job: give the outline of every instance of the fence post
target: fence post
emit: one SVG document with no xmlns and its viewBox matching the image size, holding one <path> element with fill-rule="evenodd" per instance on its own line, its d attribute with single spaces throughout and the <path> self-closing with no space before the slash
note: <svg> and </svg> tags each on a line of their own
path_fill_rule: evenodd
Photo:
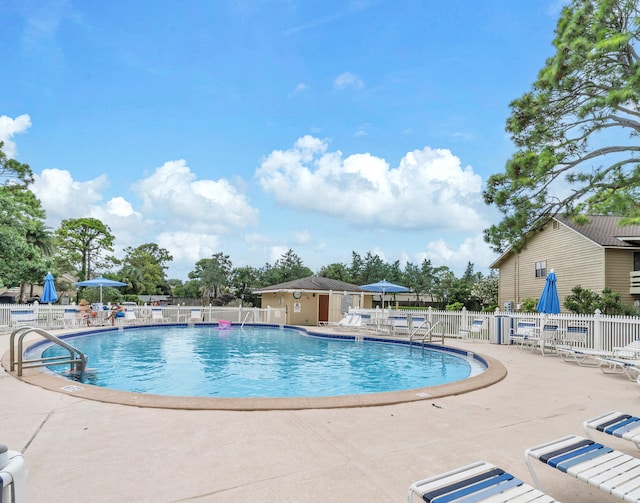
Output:
<svg viewBox="0 0 640 503">
<path fill-rule="evenodd" d="M 594 350 L 603 350 L 602 339 L 602 326 L 601 311 L 597 308 L 594 314 Z"/>
<path fill-rule="evenodd" d="M 468 318 L 468 314 L 467 310 L 465 306 L 462 307 L 461 314 L 462 314 L 460 324 L 460 328 L 467 327 L 469 327 Z"/>
</svg>

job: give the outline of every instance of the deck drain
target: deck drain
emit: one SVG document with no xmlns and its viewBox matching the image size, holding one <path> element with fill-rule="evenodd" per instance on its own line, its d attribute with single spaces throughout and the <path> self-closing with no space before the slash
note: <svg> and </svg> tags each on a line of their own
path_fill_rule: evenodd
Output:
<svg viewBox="0 0 640 503">
<path fill-rule="evenodd" d="M 431 394 L 423 392 L 419 392 L 421 393 L 416 393 L 416 397 L 417 396 L 421 398 L 427 398 L 431 397 Z"/>
<path fill-rule="evenodd" d="M 70 385 L 60 388 L 66 391 L 73 392 L 81 390 L 82 388 L 78 386 L 74 385 Z"/>
</svg>

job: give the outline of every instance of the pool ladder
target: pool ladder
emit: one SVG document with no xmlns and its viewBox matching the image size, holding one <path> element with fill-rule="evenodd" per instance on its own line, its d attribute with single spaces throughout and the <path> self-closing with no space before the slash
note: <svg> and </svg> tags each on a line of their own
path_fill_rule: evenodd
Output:
<svg viewBox="0 0 640 503">
<path fill-rule="evenodd" d="M 423 347 L 425 342 L 428 338 L 429 342 L 435 342 L 434 337 L 434 331 L 439 325 L 442 328 L 440 338 L 440 343 L 444 344 L 444 327 L 439 321 L 432 325 L 430 321 L 425 320 L 421 323 L 410 333 L 409 338 L 410 345 L 412 345 L 413 340 L 415 336 L 423 335 L 421 341 Z"/>
<path fill-rule="evenodd" d="M 88 356 L 69 344 L 45 330 L 38 328 L 25 326 L 17 329 L 13 331 L 10 337 L 10 370 L 13 371 L 17 365 L 17 375 L 22 377 L 23 369 L 46 366 L 70 364 L 70 371 L 74 374 L 82 376 L 86 368 L 88 360 Z M 35 333 L 68 351 L 69 354 L 54 357 L 29 359 L 25 359 L 23 353 L 23 341 L 25 336 Z M 16 336 L 17 338 L 17 349 L 16 346 Z"/>
</svg>

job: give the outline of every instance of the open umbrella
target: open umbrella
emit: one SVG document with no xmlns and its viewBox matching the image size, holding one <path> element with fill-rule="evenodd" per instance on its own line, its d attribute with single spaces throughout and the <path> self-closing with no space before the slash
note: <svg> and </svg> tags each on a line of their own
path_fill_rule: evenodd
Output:
<svg viewBox="0 0 640 503">
<path fill-rule="evenodd" d="M 557 278 L 553 268 L 547 276 L 544 288 L 537 305 L 536 310 L 541 313 L 556 314 L 560 313 L 560 305 L 556 283 Z"/>
<path fill-rule="evenodd" d="M 46 273 L 44 285 L 43 292 L 40 298 L 40 302 L 49 304 L 57 301 L 58 297 L 54 283 L 54 276 L 50 273 Z"/>
<path fill-rule="evenodd" d="M 112 287 L 127 286 L 127 283 L 125 283 L 113 280 L 101 276 L 96 278 L 75 283 L 77 286 L 92 287 L 100 287 L 100 302 L 102 305 L 102 288 L 106 286 L 107 287 Z"/>
<path fill-rule="evenodd" d="M 360 286 L 361 290 L 369 291 L 382 292 L 382 306 L 384 309 L 384 301 L 386 293 L 395 293 L 408 292 L 409 290 L 408 288 L 400 285 L 394 284 L 383 279 L 384 280 L 374 283 Z"/>
</svg>

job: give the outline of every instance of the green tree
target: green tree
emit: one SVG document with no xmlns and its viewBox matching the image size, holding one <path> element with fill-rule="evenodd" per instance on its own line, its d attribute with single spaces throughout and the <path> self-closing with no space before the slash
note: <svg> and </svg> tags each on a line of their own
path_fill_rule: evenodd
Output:
<svg viewBox="0 0 640 503">
<path fill-rule="evenodd" d="M 128 247 L 124 250 L 125 256 L 122 262 L 123 266 L 119 272 L 120 280 L 129 284 L 130 286 L 126 291 L 128 293 L 154 295 L 155 294 L 169 294 L 171 290 L 166 277 L 166 272 L 168 265 L 173 259 L 169 251 L 160 247 L 154 243 L 147 243 L 134 248 Z"/>
<path fill-rule="evenodd" d="M 580 284 L 572 288 L 572 293 L 565 298 L 564 306 L 571 311 L 578 314 L 592 314 L 598 309 L 602 314 L 613 315 L 632 315 L 637 314 L 633 308 L 624 304 L 619 293 L 613 291 L 608 286 L 603 290 L 601 295 L 588 289 L 582 288 Z"/>
<path fill-rule="evenodd" d="M 200 290 L 199 285 L 197 280 L 190 280 L 183 283 L 181 279 L 170 279 L 166 282 L 169 284 L 171 290 L 171 294 L 173 297 L 194 299 L 200 299 Z"/>
<path fill-rule="evenodd" d="M 0 186 L 0 286 L 21 286 L 20 296 L 24 297 L 25 284 L 41 283 L 51 264 L 47 257 L 52 253 L 52 245 L 51 232 L 44 225 L 45 212 L 36 196 L 27 187 L 33 180 L 33 175 L 29 166 L 8 158 L 2 149 L 4 144 L 0 141 L 0 178 L 3 182 Z"/>
<path fill-rule="evenodd" d="M 328 265 L 321 268 L 318 274 L 319 276 L 328 278 L 349 283 L 353 283 L 350 273 L 349 268 L 345 264 L 341 263 L 333 263 Z"/>
<path fill-rule="evenodd" d="M 259 296 L 253 294 L 253 290 L 258 288 L 262 285 L 262 281 L 261 277 L 262 273 L 259 269 L 249 266 L 246 266 L 238 268 L 234 268 L 231 274 L 231 285 L 233 293 L 235 297 L 241 299 L 243 305 L 250 306 L 258 305 Z"/>
<path fill-rule="evenodd" d="M 524 246 L 526 233 L 541 229 L 551 217 L 562 212 L 574 216 L 578 222 L 585 219 L 584 214 L 599 212 L 614 212 L 627 217 L 623 223 L 640 223 L 640 208 L 638 201 L 640 146 L 636 141 L 640 130 L 640 67 L 637 53 L 640 13 L 637 0 L 573 0 L 570 5 L 564 7 L 555 32 L 555 54 L 547 60 L 531 90 L 511 103 L 511 113 L 506 128 L 518 150 L 507 163 L 505 172 L 489 178 L 484 196 L 486 203 L 495 205 L 504 215 L 501 222 L 485 230 L 485 239 L 500 253 L 510 246 L 517 250 Z"/>
<path fill-rule="evenodd" d="M 220 306 L 223 295 L 229 287 L 232 268 L 232 263 L 229 256 L 220 252 L 215 254 L 210 258 L 203 259 L 199 260 L 196 264 L 195 270 L 188 274 L 189 278 L 197 281 L 203 299 L 207 299 L 212 303 Z"/>
<path fill-rule="evenodd" d="M 58 262 L 63 265 L 64 270 L 76 272 L 79 276 L 80 282 L 91 278 L 96 270 L 108 268 L 119 262 L 112 254 L 115 238 L 111 233 L 110 228 L 98 219 L 86 217 L 77 219 L 67 219 L 62 221 L 60 226 L 55 232 L 58 250 L 57 254 Z"/>
<path fill-rule="evenodd" d="M 273 266 L 266 264 L 263 274 L 263 278 L 264 286 L 286 282 L 307 277 L 313 275 L 313 271 L 304 265 L 302 259 L 290 249 L 277 260 Z"/>
<path fill-rule="evenodd" d="M 478 299 L 482 309 L 493 309 L 497 307 L 498 299 L 498 295 L 499 279 L 498 274 L 494 271 L 493 271 L 487 276 L 481 276 L 473 285 L 471 291 L 471 295 L 477 299 Z"/>
</svg>

